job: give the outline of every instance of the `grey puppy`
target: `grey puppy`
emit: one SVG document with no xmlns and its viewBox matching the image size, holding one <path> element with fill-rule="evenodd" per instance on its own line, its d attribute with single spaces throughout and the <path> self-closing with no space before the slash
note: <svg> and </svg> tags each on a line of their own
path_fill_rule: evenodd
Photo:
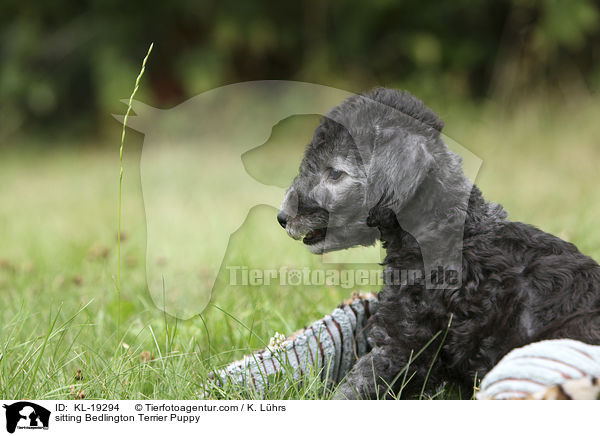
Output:
<svg viewBox="0 0 600 436">
<path fill-rule="evenodd" d="M 528 225 L 509 221 L 503 208 L 484 199 L 478 189 L 463 175 L 460 157 L 449 151 L 439 135 L 444 125 L 437 115 L 409 93 L 379 88 L 367 94 L 352 97 L 333 109 L 325 116 L 308 146 L 297 177 L 287 192 L 277 219 L 292 238 L 301 239 L 311 252 L 318 253 L 372 244 L 379 238 L 387 252 L 385 267 L 385 286 L 379 294 L 379 309 L 370 321 L 369 340 L 372 350 L 357 362 L 337 391 L 339 398 L 382 398 L 402 389 L 403 397 L 429 391 L 446 382 L 454 383 L 464 392 L 472 392 L 474 377 L 482 377 L 511 349 L 541 339 L 565 337 L 600 344 L 600 268 L 596 262 L 580 253 L 575 246 Z M 407 366 L 411 367 L 408 385 L 404 386 L 400 376 Z M 417 360 L 410 357 L 422 350 Z"/>
</svg>

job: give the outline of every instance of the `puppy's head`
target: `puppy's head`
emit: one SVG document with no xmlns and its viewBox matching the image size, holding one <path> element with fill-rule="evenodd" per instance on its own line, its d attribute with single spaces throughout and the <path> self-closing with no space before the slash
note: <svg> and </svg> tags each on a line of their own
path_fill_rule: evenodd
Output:
<svg viewBox="0 0 600 436">
<path fill-rule="evenodd" d="M 383 210 L 399 213 L 412 198 L 432 166 L 433 158 L 427 146 L 428 142 L 436 140 L 443 125 L 436 115 L 410 94 L 392 90 L 378 89 L 368 94 L 352 97 L 330 111 L 321 122 L 308 146 L 297 176 L 286 194 L 277 218 L 291 237 L 302 240 L 311 252 L 320 253 L 374 243 L 379 236 L 377 217 L 381 216 Z"/>
</svg>

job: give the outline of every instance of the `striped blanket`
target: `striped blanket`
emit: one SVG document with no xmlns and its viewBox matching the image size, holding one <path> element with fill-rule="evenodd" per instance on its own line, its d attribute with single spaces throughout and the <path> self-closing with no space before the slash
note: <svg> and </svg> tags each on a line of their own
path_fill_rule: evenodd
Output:
<svg viewBox="0 0 600 436">
<path fill-rule="evenodd" d="M 481 390 L 477 395 L 477 399 L 566 399 L 575 398 L 580 399 L 597 398 L 600 386 L 597 379 L 600 375 L 600 346 L 596 346 L 569 339 L 557 339 L 536 342 L 511 351 L 485 376 L 481 383 Z"/>
<path fill-rule="evenodd" d="M 374 293 L 357 294 L 343 303 L 330 314 L 288 337 L 276 334 L 265 349 L 244 357 L 211 374 L 212 381 L 222 386 L 228 384 L 250 387 L 260 393 L 264 393 L 271 378 L 284 374 L 289 380 L 300 380 L 305 374 L 316 373 L 331 386 L 339 383 L 352 367 L 358 358 L 369 352 L 371 348 L 367 340 L 367 320 L 377 310 L 378 300 Z M 536 342 L 511 351 L 485 376 L 476 395 L 477 399 L 596 399 L 600 392 L 600 347 L 566 339 Z"/>
<path fill-rule="evenodd" d="M 285 370 L 288 376 L 298 379 L 309 373 L 320 373 L 321 379 L 333 384 L 338 383 L 350 369 L 358 358 L 367 353 L 370 349 L 366 334 L 367 319 L 377 310 L 377 298 L 374 293 L 357 294 L 343 303 L 330 314 L 288 337 L 277 334 L 272 338 L 267 348 L 230 364 L 226 368 L 212 373 L 212 378 L 220 384 L 231 383 L 239 385 L 249 385 L 262 393 L 268 384 L 269 378 Z"/>
</svg>

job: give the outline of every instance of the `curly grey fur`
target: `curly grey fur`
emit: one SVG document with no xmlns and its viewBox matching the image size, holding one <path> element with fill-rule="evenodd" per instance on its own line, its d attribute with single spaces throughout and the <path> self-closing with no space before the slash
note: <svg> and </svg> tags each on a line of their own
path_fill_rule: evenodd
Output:
<svg viewBox="0 0 600 436">
<path fill-rule="evenodd" d="M 478 188 L 469 182 L 462 172 L 460 158 L 448 150 L 439 134 L 444 125 L 433 112 L 408 93 L 379 88 L 366 95 L 352 97 L 335 108 L 323 119 L 306 151 L 299 173 L 286 195 L 278 219 L 292 237 L 302 239 L 314 253 L 372 244 L 379 238 L 388 252 L 385 261 L 386 278 L 403 271 L 422 271 L 414 282 L 387 283 L 379 295 L 379 310 L 370 320 L 369 340 L 375 348 L 357 362 L 338 391 L 339 398 L 376 398 L 409 362 L 410 354 L 419 350 L 453 318 L 445 342 L 440 344 L 440 337 L 411 364 L 413 376 L 402 392 L 405 397 L 419 393 L 424 385 L 427 392 L 446 382 L 455 383 L 467 397 L 472 391 L 474 378 L 483 376 L 511 349 L 542 339 L 569 338 L 600 345 L 600 268 L 595 261 L 579 252 L 575 246 L 529 225 L 509 221 L 503 207 L 484 200 Z M 431 274 L 438 266 L 459 272 L 459 280 L 432 287 Z M 438 346 L 441 351 L 433 363 Z"/>
</svg>

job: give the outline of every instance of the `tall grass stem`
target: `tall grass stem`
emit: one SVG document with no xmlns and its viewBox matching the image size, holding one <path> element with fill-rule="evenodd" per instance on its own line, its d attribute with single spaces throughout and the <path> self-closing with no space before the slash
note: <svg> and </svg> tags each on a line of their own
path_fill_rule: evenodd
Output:
<svg viewBox="0 0 600 436">
<path fill-rule="evenodd" d="M 123 167 L 123 155 L 127 123 L 132 108 L 133 100 L 139 88 L 140 83 L 145 71 L 146 64 L 153 48 L 153 43 L 151 43 L 149 47 L 146 55 L 142 63 L 141 69 L 136 79 L 134 89 L 129 98 L 127 110 L 124 117 L 122 131 L 119 158 L 120 167 L 119 176 L 118 209 L 117 250 L 118 255 L 117 276 L 117 295 L 118 303 L 117 326 L 117 337 L 120 341 L 121 303 L 121 234 L 122 212 L 122 198 L 123 176 L 124 172 Z"/>
</svg>

